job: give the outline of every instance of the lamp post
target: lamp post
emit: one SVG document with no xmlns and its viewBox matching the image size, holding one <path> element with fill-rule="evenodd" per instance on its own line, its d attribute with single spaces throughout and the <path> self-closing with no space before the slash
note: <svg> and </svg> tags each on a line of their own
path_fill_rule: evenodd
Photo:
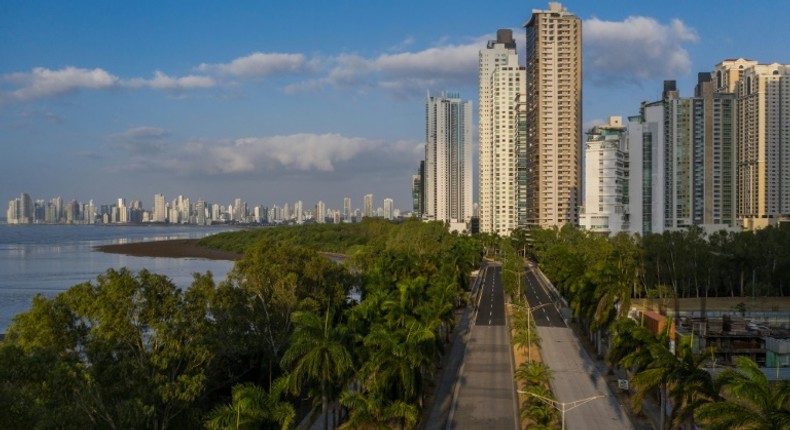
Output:
<svg viewBox="0 0 790 430">
<path fill-rule="evenodd" d="M 536 310 L 549 305 L 554 304 L 549 302 L 532 307 L 528 307 L 515 304 L 511 303 L 511 307 L 512 306 L 518 307 L 526 310 L 527 314 L 527 322 L 528 344 L 528 362 L 531 362 L 531 314 L 533 310 Z"/>
<path fill-rule="evenodd" d="M 561 412 L 561 426 L 562 430 L 565 430 L 565 414 L 569 411 L 599 398 L 608 397 L 605 395 L 597 395 L 593 396 L 570 402 L 561 402 L 531 392 L 518 390 L 518 393 L 530 395 L 539 399 Z"/>
</svg>

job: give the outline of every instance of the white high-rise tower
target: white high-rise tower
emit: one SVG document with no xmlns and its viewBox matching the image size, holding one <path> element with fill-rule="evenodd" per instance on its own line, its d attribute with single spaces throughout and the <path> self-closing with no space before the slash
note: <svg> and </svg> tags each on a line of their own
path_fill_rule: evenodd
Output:
<svg viewBox="0 0 790 430">
<path fill-rule="evenodd" d="M 472 107 L 472 101 L 462 101 L 457 93 L 427 98 L 426 106 L 425 187 L 425 218 L 453 222 L 464 222 L 472 216 Z"/>
<path fill-rule="evenodd" d="M 525 79 L 524 68 L 519 66 L 516 45 L 512 35 L 512 30 L 497 30 L 497 40 L 490 40 L 485 49 L 479 50 L 479 212 L 481 232 L 508 234 L 516 226 L 515 161 L 516 163 L 515 120 L 516 96 L 525 92 Z"/>
</svg>

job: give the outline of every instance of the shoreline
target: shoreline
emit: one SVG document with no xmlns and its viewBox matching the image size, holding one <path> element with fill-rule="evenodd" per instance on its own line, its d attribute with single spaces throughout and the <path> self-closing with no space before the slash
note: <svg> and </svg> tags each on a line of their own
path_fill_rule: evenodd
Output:
<svg viewBox="0 0 790 430">
<path fill-rule="evenodd" d="M 237 261 L 243 257 L 243 254 L 222 250 L 203 247 L 198 245 L 199 239 L 172 239 L 172 240 L 138 242 L 120 244 L 102 245 L 94 247 L 95 251 L 114 254 L 120 254 L 137 257 L 172 258 L 189 258 L 215 260 Z"/>
</svg>

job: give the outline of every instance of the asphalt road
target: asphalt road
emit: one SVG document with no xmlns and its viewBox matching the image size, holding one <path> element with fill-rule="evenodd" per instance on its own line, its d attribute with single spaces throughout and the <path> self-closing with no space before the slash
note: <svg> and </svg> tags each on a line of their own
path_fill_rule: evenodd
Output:
<svg viewBox="0 0 790 430">
<path fill-rule="evenodd" d="M 513 376 L 512 355 L 509 330 L 506 324 L 504 304 L 504 295 L 501 279 L 501 267 L 491 265 L 486 269 L 480 293 L 476 318 L 467 344 L 467 348 L 458 383 L 456 400 L 453 406 L 447 429 L 478 429 L 483 430 L 518 429 L 516 417 L 518 413 Z"/>
<path fill-rule="evenodd" d="M 526 278 L 525 291 L 528 303 L 531 308 L 537 307 L 547 303 L 557 303 L 557 300 L 552 300 L 551 296 L 541 282 L 538 276 L 532 268 L 527 267 L 526 272 Z M 532 315 L 538 327 L 567 327 L 560 313 L 555 305 L 547 305 L 532 311 Z"/>
<path fill-rule="evenodd" d="M 567 327 L 557 307 L 550 305 L 533 311 L 538 333 L 541 339 L 541 358 L 553 372 L 554 378 L 551 384 L 553 393 L 559 404 L 555 406 L 558 410 L 565 409 L 565 425 L 566 429 L 613 430 L 632 430 L 633 427 L 623 408 L 608 388 L 604 375 L 607 370 L 605 365 L 597 365 L 582 348 L 581 344 L 571 329 Z M 545 280 L 534 267 L 528 267 L 527 272 L 526 294 L 529 305 L 533 307 L 546 303 L 561 303 L 552 299 L 549 286 L 544 285 Z"/>
</svg>

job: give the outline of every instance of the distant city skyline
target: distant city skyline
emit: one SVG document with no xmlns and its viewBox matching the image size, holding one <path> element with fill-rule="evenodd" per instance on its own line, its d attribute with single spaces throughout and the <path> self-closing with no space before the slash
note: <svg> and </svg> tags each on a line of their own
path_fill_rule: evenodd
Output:
<svg viewBox="0 0 790 430">
<path fill-rule="evenodd" d="M 143 201 L 121 197 L 104 203 L 93 200 L 67 199 L 57 196 L 48 199 L 22 192 L 9 201 L 4 212 L 0 213 L 0 220 L 12 224 L 126 224 L 157 223 L 206 225 L 216 223 L 261 223 L 265 224 L 286 223 L 303 224 L 307 219 L 319 223 L 359 222 L 363 217 L 375 217 L 393 219 L 411 215 L 410 211 L 401 211 L 390 197 L 380 199 L 382 205 L 378 206 L 373 194 L 366 194 L 362 199 L 363 207 L 352 208 L 353 198 L 346 196 L 338 206 L 328 205 L 322 200 L 306 204 L 301 200 L 291 200 L 283 202 L 249 202 L 237 197 L 228 202 L 196 199 L 180 194 L 169 199 L 161 193 L 154 194 L 151 206 L 146 206 Z"/>
<path fill-rule="evenodd" d="M 112 201 L 120 195 L 147 202 L 155 192 L 219 201 L 232 194 L 248 201 L 340 202 L 345 195 L 389 195 L 400 210 L 409 210 L 412 175 L 423 154 L 424 94 L 452 91 L 476 94 L 478 53 L 500 28 L 510 28 L 523 56 L 524 26 L 533 8 L 546 9 L 547 2 L 506 1 L 488 9 L 475 2 L 434 3 L 382 2 L 347 5 L 308 1 L 296 4 L 244 3 L 225 5 L 197 1 L 187 9 L 178 4 L 141 3 L 69 4 L 54 1 L 12 1 L 0 5 L 0 149 L 4 163 L 0 200 L 5 203 L 23 191 L 35 196 Z M 599 3 L 566 0 L 563 5 L 584 21 L 584 130 L 613 115 L 634 116 L 641 101 L 660 99 L 662 80 L 676 80 L 681 94 L 691 94 L 697 74 L 730 57 L 790 63 L 790 47 L 783 43 L 790 3 L 770 0 L 755 8 L 739 2 L 683 2 L 678 0 L 657 3 L 618 1 Z"/>
</svg>

